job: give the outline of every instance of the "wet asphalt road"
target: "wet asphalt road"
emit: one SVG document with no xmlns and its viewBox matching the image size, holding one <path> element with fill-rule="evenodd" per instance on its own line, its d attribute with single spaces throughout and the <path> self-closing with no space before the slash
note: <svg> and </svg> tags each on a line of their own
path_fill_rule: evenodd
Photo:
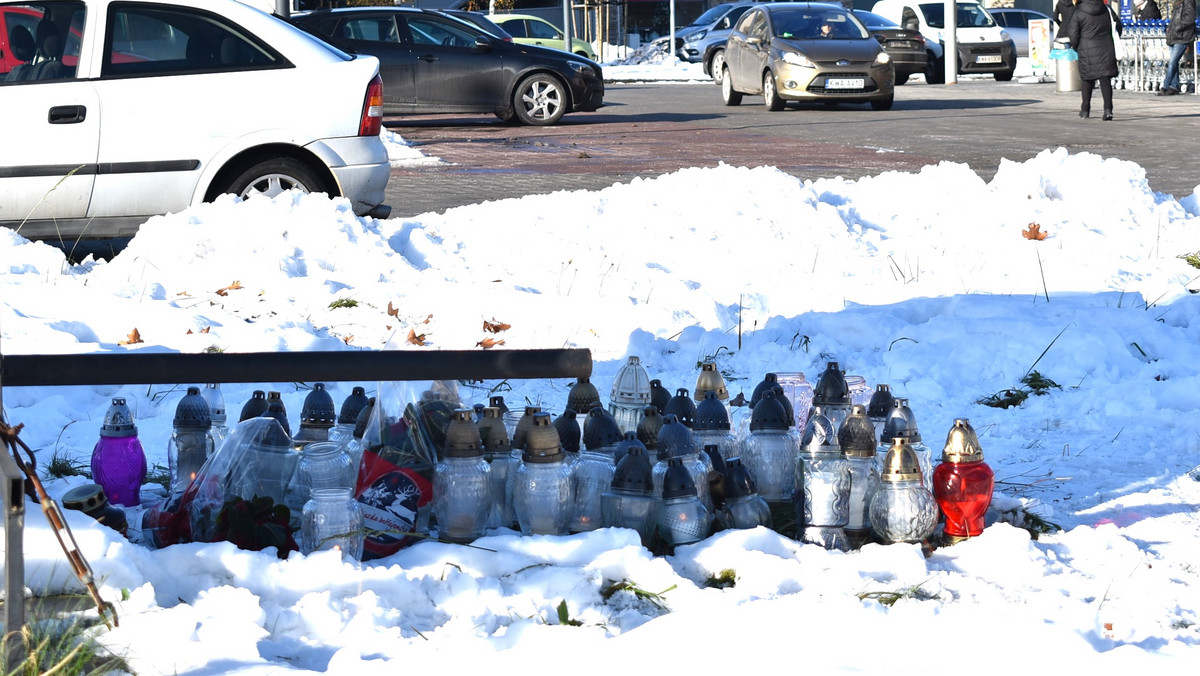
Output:
<svg viewBox="0 0 1200 676">
<path fill-rule="evenodd" d="M 1072 153 L 1087 152 L 1136 162 L 1145 169 L 1150 189 L 1183 198 L 1200 182 L 1200 97 L 1189 95 L 1166 97 L 1126 90 L 1115 91 L 1114 122 L 1100 121 L 1100 93 L 1094 94 L 1092 119 L 1079 119 L 1079 92 L 1058 92 L 1055 84 L 965 79 L 956 84 L 933 86 L 915 82 L 898 88 L 892 111 L 877 112 L 864 105 L 791 104 L 785 111 L 767 112 L 760 97 L 746 96 L 741 106 L 725 107 L 716 86 L 705 83 L 608 84 L 605 107 L 594 113 L 569 114 L 554 127 L 515 127 L 486 116 L 389 117 L 384 124 L 426 154 L 445 161 L 437 167 L 394 169 L 387 193 L 393 216 L 405 217 L 490 200 L 571 189 L 598 189 L 639 176 L 653 176 L 687 167 L 726 164 L 750 166 L 770 165 L 802 178 L 842 176 L 853 179 L 890 170 L 913 171 L 944 160 L 965 163 L 988 181 L 1003 160 L 1023 161 L 1048 148 L 1064 147 Z"/>
</svg>

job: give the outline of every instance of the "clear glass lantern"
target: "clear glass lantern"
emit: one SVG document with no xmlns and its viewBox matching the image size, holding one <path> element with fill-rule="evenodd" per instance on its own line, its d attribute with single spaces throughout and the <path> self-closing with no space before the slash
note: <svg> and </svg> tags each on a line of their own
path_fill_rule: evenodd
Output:
<svg viewBox="0 0 1200 676">
<path fill-rule="evenodd" d="M 92 451 L 91 462 L 92 478 L 102 489 L 107 501 L 113 505 L 140 507 L 140 489 L 147 473 L 147 464 L 144 450 L 137 435 L 137 428 L 125 399 L 118 397 L 112 399 L 99 433 L 99 440 Z"/>
<path fill-rule="evenodd" d="M 218 383 L 209 383 L 201 390 L 201 395 L 209 405 L 212 424 L 211 430 L 214 440 L 214 448 L 219 449 L 229 433 L 227 422 L 227 417 L 223 395 Z"/>
<path fill-rule="evenodd" d="M 324 383 L 318 382 L 313 385 L 313 389 L 306 396 L 302 406 L 299 430 L 292 438 L 300 449 L 307 444 L 329 440 L 329 434 L 337 419 L 333 399 L 326 389 Z"/>
<path fill-rule="evenodd" d="M 266 412 L 267 408 L 266 392 L 262 390 L 254 390 L 250 398 L 244 404 L 240 412 L 239 418 L 239 422 L 243 422 L 251 418 L 259 417 Z"/>
<path fill-rule="evenodd" d="M 506 498 L 506 488 L 510 474 L 520 460 L 513 458 L 512 449 L 507 426 L 503 424 L 501 408 L 493 406 L 487 406 L 479 422 L 479 429 L 485 453 L 485 458 L 490 466 L 491 499 L 492 505 L 488 519 L 488 528 L 513 527 L 517 524 L 511 509 L 511 504 Z"/>
<path fill-rule="evenodd" d="M 589 450 L 607 449 L 608 454 L 615 457 L 616 446 L 622 441 L 623 434 L 618 423 L 613 416 L 600 406 L 592 408 L 585 417 L 583 423 L 583 443 L 585 448 Z"/>
<path fill-rule="evenodd" d="M 867 415 L 874 428 L 874 439 L 877 444 L 881 442 L 886 420 L 894 406 L 895 399 L 891 392 L 889 384 L 878 384 L 867 405 Z"/>
<path fill-rule="evenodd" d="M 363 518 L 358 502 L 353 499 L 348 488 L 314 490 L 302 508 L 300 546 L 301 552 L 307 555 L 317 551 L 334 550 L 341 551 L 344 559 L 361 560 L 364 540 Z"/>
<path fill-rule="evenodd" d="M 493 506 L 493 487 L 491 479 L 491 467 L 484 458 L 484 448 L 472 411 L 458 408 L 452 415 L 442 456 L 435 468 L 433 488 L 433 511 L 436 518 L 438 538 L 443 541 L 463 543 L 472 541 L 484 535 Z"/>
<path fill-rule="evenodd" d="M 857 405 L 866 406 L 869 402 L 873 394 L 873 391 L 863 376 L 850 374 L 846 374 L 845 378 L 847 385 L 852 406 Z"/>
<path fill-rule="evenodd" d="M 662 506 L 659 511 L 657 533 L 662 540 L 672 547 L 698 542 L 708 536 L 711 525 L 710 514 L 698 495 L 692 476 L 684 466 L 681 458 L 671 458 L 668 462 L 667 470 L 664 479 Z"/>
<path fill-rule="evenodd" d="M 621 460 L 617 463 L 609 491 L 604 492 L 601 500 L 602 522 L 605 527 L 631 528 L 639 533 L 643 545 L 650 546 L 656 528 L 659 501 L 654 494 L 652 476 L 652 467 L 644 447 L 639 444 L 629 446 Z"/>
<path fill-rule="evenodd" d="M 849 518 L 845 531 L 852 547 L 857 548 L 869 540 L 871 532 L 870 516 L 869 512 L 871 501 L 880 484 L 879 472 L 875 460 L 876 447 L 874 429 L 863 405 L 854 405 L 850 415 L 838 430 L 838 440 L 849 465 L 851 477 L 849 507 Z"/>
<path fill-rule="evenodd" d="M 191 386 L 177 406 L 173 423 L 173 431 L 167 447 L 168 467 L 171 480 L 170 491 L 172 495 L 181 495 L 195 478 L 203 465 L 216 449 L 211 432 L 211 415 L 208 404 L 201 395 L 199 387 Z"/>
<path fill-rule="evenodd" d="M 992 499 L 994 487 L 994 475 L 992 470 L 984 461 L 983 452 L 976 433 L 966 418 L 960 418 L 955 421 L 947 436 L 941 462 L 934 471 L 932 489 L 936 501 L 945 518 L 944 533 L 951 543 L 981 534 L 985 526 L 985 516 Z"/>
<path fill-rule="evenodd" d="M 651 403 L 650 390 L 650 379 L 637 356 L 630 356 L 625 365 L 616 373 L 611 390 L 608 410 L 617 421 L 622 432 L 636 432 L 644 410 Z"/>
<path fill-rule="evenodd" d="M 694 426 L 694 422 L 697 414 L 697 406 L 692 400 L 688 391 L 686 388 L 678 388 L 675 395 L 668 401 L 666 407 L 663 411 L 663 415 L 674 415 L 678 421 L 690 429 Z"/>
<path fill-rule="evenodd" d="M 821 407 L 823 414 L 833 423 L 835 431 L 849 414 L 852 404 L 849 387 L 844 374 L 840 369 L 838 362 L 827 362 L 826 370 L 822 372 L 814 387 L 813 398 L 813 406 Z"/>
<path fill-rule="evenodd" d="M 842 451 L 832 423 L 818 406 L 814 406 L 808 421 L 800 444 L 796 496 L 802 541 L 821 545 L 827 549 L 845 551 L 850 548 L 844 529 L 849 520 L 850 509 L 851 475 L 850 465 Z"/>
<path fill-rule="evenodd" d="M 665 410 L 672 396 L 669 390 L 665 387 L 660 379 L 652 379 L 650 382 L 650 396 L 651 398 L 650 405 L 654 406 L 661 415 Z"/>
<path fill-rule="evenodd" d="M 285 404 L 279 391 L 268 391 L 266 399 L 267 403 L 266 411 L 261 415 L 275 418 L 280 424 L 287 435 L 291 437 L 292 433 L 286 410 Z"/>
<path fill-rule="evenodd" d="M 724 504 L 718 512 L 718 521 L 722 527 L 732 529 L 748 529 L 760 526 L 771 527 L 772 523 L 770 507 L 758 493 L 752 477 L 740 458 L 730 458 L 726 464 L 724 483 Z"/>
<path fill-rule="evenodd" d="M 358 468 L 352 464 L 352 459 L 347 449 L 336 442 L 327 441 L 307 444 L 299 453 L 298 472 L 300 484 L 308 490 L 331 489 L 343 488 L 351 491 L 355 486 Z"/>
<path fill-rule="evenodd" d="M 912 449 L 918 460 L 921 471 L 923 484 L 928 488 L 932 486 L 932 451 L 922 440 L 915 417 L 906 398 L 896 398 L 888 417 L 885 422 L 879 445 L 876 450 L 876 462 L 882 463 L 894 439 L 903 438 Z"/>
<path fill-rule="evenodd" d="M 513 489 L 513 508 L 523 534 L 567 535 L 573 501 L 573 489 L 571 479 L 571 466 L 566 463 L 557 431 L 552 426 L 549 413 L 540 412 L 535 414 L 526 439 L 526 446 L 521 463 L 514 474 Z"/>
<path fill-rule="evenodd" d="M 740 454 L 740 449 L 736 437 L 731 429 L 731 425 L 727 410 L 718 398 L 715 392 L 711 391 L 705 394 L 704 398 L 697 407 L 696 417 L 693 426 L 693 436 L 697 446 L 703 448 L 709 445 L 715 445 L 722 460 L 727 460 Z"/>
<path fill-rule="evenodd" d="M 812 405 L 813 395 L 813 386 L 807 380 L 803 372 L 781 372 L 775 375 L 777 384 L 782 387 L 785 396 L 791 404 L 796 418 L 795 426 L 802 431 L 807 423 L 808 412 Z"/>
<path fill-rule="evenodd" d="M 872 528 L 876 534 L 884 543 L 907 542 L 914 543 L 923 541 L 933 533 L 936 525 L 938 510 L 933 494 L 923 485 L 920 467 L 912 448 L 904 438 L 897 438 L 889 449 L 885 461 L 879 489 L 872 498 L 870 513 Z"/>
<path fill-rule="evenodd" d="M 585 532 L 594 530 L 602 526 L 602 495 L 610 490 L 615 470 L 615 464 L 608 448 L 585 449 L 572 469 L 573 503 L 569 528 L 570 532 Z"/>
<path fill-rule="evenodd" d="M 594 407 L 603 407 L 598 390 L 587 377 L 580 377 L 572 386 L 568 392 L 566 408 L 574 410 L 578 416 L 586 416 Z"/>
<path fill-rule="evenodd" d="M 742 459 L 757 484 L 759 493 L 768 503 L 791 503 L 796 485 L 796 466 L 799 450 L 799 438 L 789 427 L 790 421 L 781 402 L 777 401 L 773 389 L 763 393 L 762 398 L 754 407 L 748 438 L 743 446 Z"/>
<path fill-rule="evenodd" d="M 656 496 L 663 497 L 665 476 L 671 459 L 678 459 L 692 478 L 698 498 L 708 508 L 712 506 L 708 477 L 710 466 L 700 454 L 695 444 L 691 431 L 673 415 L 663 416 L 664 422 L 658 436 L 659 446 L 657 453 L 657 461 L 653 469 L 653 479 Z"/>
<path fill-rule="evenodd" d="M 368 399 L 362 386 L 354 386 L 350 395 L 345 398 L 339 410 L 335 424 L 329 433 L 329 440 L 336 442 L 344 446 L 348 445 L 353 438 L 353 433 L 359 414 L 367 405 Z"/>
<path fill-rule="evenodd" d="M 568 462 L 572 463 L 576 460 L 581 447 L 582 433 L 582 428 L 579 423 L 577 411 L 568 407 L 558 416 L 553 419 L 552 424 L 558 433 L 563 450 L 568 455 Z"/>
</svg>

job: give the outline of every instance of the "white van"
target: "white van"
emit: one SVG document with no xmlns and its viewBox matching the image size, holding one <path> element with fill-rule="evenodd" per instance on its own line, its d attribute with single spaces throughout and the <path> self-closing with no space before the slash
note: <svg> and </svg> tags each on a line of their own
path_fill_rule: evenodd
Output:
<svg viewBox="0 0 1200 676">
<path fill-rule="evenodd" d="M 1012 79 L 1017 59 L 1016 48 L 1010 35 L 996 23 L 984 8 L 974 0 L 958 0 L 957 5 L 956 36 L 958 61 L 957 72 L 961 74 L 991 73 L 997 81 L 1008 81 Z M 921 2 L 914 0 L 879 0 L 871 11 L 894 21 L 904 27 L 918 30 L 925 36 L 929 59 L 925 75 L 928 83 L 937 84 L 944 83 L 945 63 L 943 59 L 945 3 L 941 0 Z"/>
</svg>

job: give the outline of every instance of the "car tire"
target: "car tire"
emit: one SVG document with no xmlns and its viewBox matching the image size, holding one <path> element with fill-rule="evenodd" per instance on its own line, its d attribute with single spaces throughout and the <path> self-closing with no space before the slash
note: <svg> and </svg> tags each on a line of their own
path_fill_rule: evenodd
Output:
<svg viewBox="0 0 1200 676">
<path fill-rule="evenodd" d="M 894 101 L 894 94 L 884 99 L 878 99 L 870 101 L 871 109 L 878 111 L 886 111 L 892 109 Z"/>
<path fill-rule="evenodd" d="M 1006 71 L 994 72 L 994 79 L 999 82 L 1007 82 L 1012 80 L 1014 76 L 1014 70 L 1004 70 Z"/>
<path fill-rule="evenodd" d="M 577 51 L 574 55 L 589 59 L 590 60 L 595 60 L 585 52 L 581 51 Z"/>
<path fill-rule="evenodd" d="M 768 70 L 764 72 L 762 88 L 765 106 L 770 111 L 780 111 L 784 109 L 785 101 L 777 94 L 773 72 Z"/>
<path fill-rule="evenodd" d="M 895 76 L 894 82 L 896 86 L 900 86 L 905 84 L 908 82 L 910 75 L 909 73 L 902 73 Z"/>
<path fill-rule="evenodd" d="M 712 75 L 713 80 L 716 85 L 721 86 L 724 75 L 724 49 L 720 50 L 715 50 L 710 61 L 709 71 Z"/>
<path fill-rule="evenodd" d="M 535 126 L 546 126 L 556 124 L 566 112 L 566 91 L 564 85 L 556 78 L 543 72 L 528 76 L 520 82 L 513 96 L 513 106 L 518 118 L 523 124 Z"/>
<path fill-rule="evenodd" d="M 244 199 L 254 195 L 261 195 L 272 197 L 294 188 L 306 193 L 324 192 L 332 196 L 337 196 L 314 171 L 299 160 L 288 157 L 276 157 L 252 164 L 233 178 L 219 193 L 232 193 Z"/>
<path fill-rule="evenodd" d="M 740 104 L 743 96 L 742 93 L 735 91 L 732 86 L 732 82 L 728 67 L 723 65 L 722 68 L 723 75 L 721 81 L 721 86 L 722 98 L 726 106 L 736 106 Z"/>
<path fill-rule="evenodd" d="M 930 53 L 924 73 L 927 84 L 944 84 L 945 80 L 945 65 L 941 60 L 936 58 Z"/>
</svg>

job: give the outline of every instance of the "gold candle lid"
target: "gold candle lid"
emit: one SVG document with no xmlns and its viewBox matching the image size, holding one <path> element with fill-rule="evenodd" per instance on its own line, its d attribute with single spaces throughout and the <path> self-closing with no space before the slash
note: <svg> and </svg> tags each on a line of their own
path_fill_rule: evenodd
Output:
<svg viewBox="0 0 1200 676">
<path fill-rule="evenodd" d="M 694 399 L 698 402 L 702 402 L 707 391 L 716 392 L 717 399 L 724 401 L 729 399 L 729 394 L 726 383 L 715 362 L 705 361 L 701 366 L 701 371 L 697 379 L 694 390 Z"/>
<path fill-rule="evenodd" d="M 903 481 L 922 480 L 922 474 L 918 458 L 915 452 L 906 439 L 898 437 L 893 440 L 893 444 L 889 449 L 884 461 L 884 466 L 880 477 L 882 481 L 894 483 Z"/>
<path fill-rule="evenodd" d="M 983 460 L 983 453 L 976 433 L 966 418 L 957 418 L 948 433 L 942 457 L 944 462 L 961 463 L 978 462 Z"/>
</svg>

